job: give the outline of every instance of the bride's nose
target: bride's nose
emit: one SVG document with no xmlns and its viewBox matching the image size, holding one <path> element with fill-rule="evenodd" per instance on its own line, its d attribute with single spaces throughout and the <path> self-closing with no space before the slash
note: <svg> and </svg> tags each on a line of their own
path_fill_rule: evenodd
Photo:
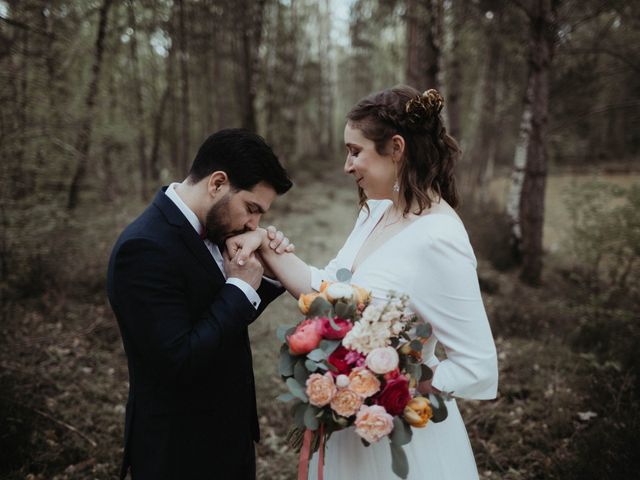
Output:
<svg viewBox="0 0 640 480">
<path fill-rule="evenodd" d="M 351 155 L 349 154 L 347 154 L 344 166 L 344 170 L 345 174 L 349 174 L 353 173 L 353 163 L 351 160 Z"/>
</svg>

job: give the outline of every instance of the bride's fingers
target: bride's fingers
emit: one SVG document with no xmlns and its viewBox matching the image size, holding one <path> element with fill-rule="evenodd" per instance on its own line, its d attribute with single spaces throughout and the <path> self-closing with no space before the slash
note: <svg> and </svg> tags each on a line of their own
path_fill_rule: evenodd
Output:
<svg viewBox="0 0 640 480">
<path fill-rule="evenodd" d="M 289 239 L 286 237 L 284 237 L 278 246 L 277 245 L 276 252 L 279 254 L 284 253 L 289 245 L 290 243 Z"/>
<path fill-rule="evenodd" d="M 285 251 L 288 253 L 293 253 L 295 250 L 295 245 L 292 243 L 291 243 L 286 247 Z"/>
<path fill-rule="evenodd" d="M 267 227 L 267 233 L 269 240 L 274 240 L 276 236 L 277 230 L 275 226 L 271 225 Z"/>
<path fill-rule="evenodd" d="M 274 250 L 278 248 L 281 244 L 284 238 L 285 238 L 283 232 L 279 231 L 276 232 L 275 238 L 271 241 L 270 246 Z"/>
</svg>

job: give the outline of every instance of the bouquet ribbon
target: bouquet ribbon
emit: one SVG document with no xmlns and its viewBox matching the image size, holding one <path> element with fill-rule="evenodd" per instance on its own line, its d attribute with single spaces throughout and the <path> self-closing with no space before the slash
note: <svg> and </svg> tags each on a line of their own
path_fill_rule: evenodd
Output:
<svg viewBox="0 0 640 480">
<path fill-rule="evenodd" d="M 303 440 L 303 444 L 300 452 L 300 456 L 298 472 L 298 480 L 307 480 L 308 478 L 309 465 L 311 452 L 311 445 L 315 431 L 308 429 L 306 429 Z M 318 466 L 318 480 L 323 480 L 324 454 L 324 425 L 321 424 L 319 430 L 320 440 Z"/>
</svg>

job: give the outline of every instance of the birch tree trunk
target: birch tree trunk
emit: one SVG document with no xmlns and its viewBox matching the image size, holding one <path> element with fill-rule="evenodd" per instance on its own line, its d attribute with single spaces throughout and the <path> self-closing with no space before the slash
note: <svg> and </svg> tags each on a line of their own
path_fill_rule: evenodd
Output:
<svg viewBox="0 0 640 480">
<path fill-rule="evenodd" d="M 113 0 L 104 0 L 99 12 L 99 22 L 96 40 L 94 62 L 93 62 L 91 78 L 85 101 L 85 116 L 80 128 L 75 144 L 75 148 L 78 158 L 78 163 L 69 188 L 67 207 L 70 211 L 77 207 L 81 183 L 86 175 L 89 154 L 91 143 L 91 136 L 93 125 L 93 121 L 103 58 L 104 50 L 104 41 L 107 28 L 108 13 Z"/>
<path fill-rule="evenodd" d="M 557 25 L 556 20 L 557 0 L 534 0 L 529 12 L 531 37 L 530 42 L 528 83 L 519 141 L 515 152 L 512 185 L 507 209 L 512 222 L 512 235 L 513 243 L 522 262 L 521 279 L 527 283 L 534 285 L 540 283 L 542 273 L 544 206 L 544 197 L 546 185 L 547 166 L 545 137 L 549 107 L 549 84 Z"/>
</svg>

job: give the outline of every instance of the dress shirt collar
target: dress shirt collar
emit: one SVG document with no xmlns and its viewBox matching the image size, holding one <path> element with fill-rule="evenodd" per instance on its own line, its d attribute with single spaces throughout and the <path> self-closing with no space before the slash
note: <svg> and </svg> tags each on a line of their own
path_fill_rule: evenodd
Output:
<svg viewBox="0 0 640 480">
<path fill-rule="evenodd" d="M 201 234 L 204 228 L 200 222 L 197 216 L 186 204 L 179 195 L 175 189 L 179 183 L 175 182 L 169 185 L 165 193 L 174 203 L 186 218 L 193 227 L 195 229 L 196 233 Z"/>
</svg>

